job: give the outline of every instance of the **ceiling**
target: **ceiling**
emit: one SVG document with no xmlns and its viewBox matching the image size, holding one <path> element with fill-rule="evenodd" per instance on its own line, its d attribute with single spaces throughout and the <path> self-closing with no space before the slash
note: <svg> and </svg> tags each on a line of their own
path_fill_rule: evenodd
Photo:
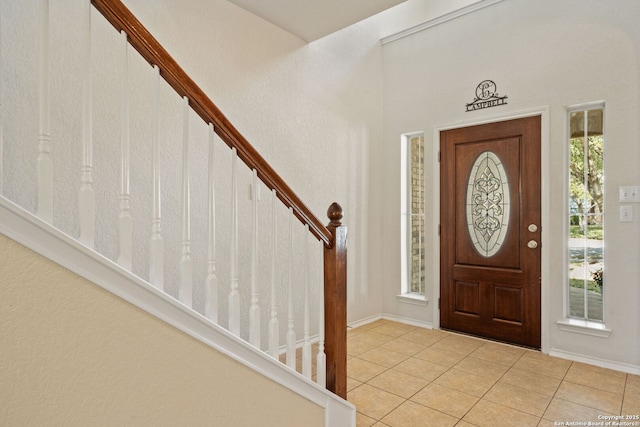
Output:
<svg viewBox="0 0 640 427">
<path fill-rule="evenodd" d="M 358 22 L 396 5 L 402 3 L 407 0 L 272 0 L 228 0 L 238 6 L 260 17 L 308 42 L 314 41 L 348 26 Z"/>
</svg>

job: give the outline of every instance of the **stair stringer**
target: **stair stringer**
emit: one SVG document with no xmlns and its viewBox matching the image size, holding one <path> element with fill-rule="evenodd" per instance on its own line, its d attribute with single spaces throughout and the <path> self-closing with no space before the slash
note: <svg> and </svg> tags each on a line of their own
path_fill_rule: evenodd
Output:
<svg viewBox="0 0 640 427">
<path fill-rule="evenodd" d="M 0 233 L 73 272 L 216 350 L 325 409 L 325 427 L 355 427 L 355 407 L 350 403 L 307 379 L 290 368 L 235 336 L 223 328 L 123 268 L 116 263 L 87 247 L 1 195 L 0 198 Z"/>
</svg>

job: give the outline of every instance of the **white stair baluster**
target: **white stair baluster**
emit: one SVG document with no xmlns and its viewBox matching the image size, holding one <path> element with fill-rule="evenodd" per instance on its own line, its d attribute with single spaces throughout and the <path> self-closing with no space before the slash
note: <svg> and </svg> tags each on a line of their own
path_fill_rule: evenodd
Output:
<svg viewBox="0 0 640 427">
<path fill-rule="evenodd" d="M 183 96 L 183 148 L 182 171 L 182 248 L 179 268 L 180 272 L 179 295 L 179 300 L 188 307 L 192 308 L 193 304 L 193 262 L 191 256 L 190 223 L 190 196 L 189 173 L 189 112 L 190 110 L 188 97 Z"/>
<path fill-rule="evenodd" d="M 289 248 L 288 271 L 288 329 L 287 334 L 286 365 L 295 370 L 296 368 L 296 336 L 294 328 L 294 318 L 293 295 L 293 215 L 293 209 L 289 207 Z"/>
<path fill-rule="evenodd" d="M 207 274 L 205 285 L 205 316 L 217 324 L 218 322 L 218 281 L 216 273 L 215 232 L 215 211 L 216 207 L 215 202 L 214 161 L 214 149 L 215 137 L 214 126 L 210 122 L 209 127 L 209 146 L 208 169 L 208 251 Z"/>
<path fill-rule="evenodd" d="M 91 42 L 92 38 L 91 23 L 91 3 L 85 0 L 85 9 L 84 14 L 85 24 L 83 38 L 83 79 L 82 148 L 81 185 L 79 195 L 79 211 L 80 241 L 90 248 L 94 248 L 95 218 L 95 196 L 93 186 L 93 113 L 91 59 Z"/>
<path fill-rule="evenodd" d="M 232 189 L 231 214 L 232 214 L 231 223 L 231 237 L 230 278 L 229 311 L 229 331 L 237 336 L 240 336 L 240 297 L 238 289 L 238 284 L 239 280 L 238 273 L 238 233 L 237 210 L 237 151 L 234 147 L 232 150 L 232 181 L 231 185 Z"/>
<path fill-rule="evenodd" d="M 117 263 L 128 270 L 132 269 L 133 226 L 130 211 L 130 123 L 129 96 L 128 73 L 128 44 L 126 32 L 121 31 L 122 54 L 121 85 L 121 177 L 120 200 L 119 227 L 119 251 Z"/>
<path fill-rule="evenodd" d="M 325 342 L 324 315 L 324 284 L 323 280 L 320 280 L 318 296 L 319 312 L 318 319 L 319 317 L 318 326 L 318 352 L 316 360 L 317 377 L 316 381 L 321 387 L 326 388 L 326 365 Z M 321 249 L 323 249 L 323 244 L 320 242 Z"/>
<path fill-rule="evenodd" d="M 39 124 L 37 170 L 37 198 L 36 212 L 39 217 L 48 223 L 52 223 L 53 177 L 53 169 L 51 157 L 51 130 L 50 85 L 51 81 L 50 70 L 49 11 L 49 0 L 41 0 L 40 9 L 41 20 L 40 25 L 40 50 L 39 73 Z"/>
<path fill-rule="evenodd" d="M 278 359 L 279 355 L 279 326 L 276 287 L 276 274 L 277 234 L 277 219 L 276 215 L 277 195 L 276 190 L 272 189 L 272 239 L 271 262 L 271 308 L 269 326 L 269 353 L 273 358 Z"/>
<path fill-rule="evenodd" d="M 310 337 L 310 267 L 308 241 L 310 234 L 308 223 L 306 226 L 305 247 L 304 252 L 305 262 L 304 304 L 304 338 L 302 356 L 302 374 L 310 380 L 312 377 L 312 361 Z"/>
<path fill-rule="evenodd" d="M 151 230 L 150 247 L 149 281 L 157 288 L 163 290 L 164 286 L 164 244 L 161 232 L 161 189 L 160 166 L 160 134 L 159 130 L 160 126 L 160 102 L 159 97 L 160 71 L 157 65 L 154 68 L 155 83 L 154 90 L 153 123 L 152 134 L 152 168 L 153 198 L 152 202 L 153 206 Z"/>
<path fill-rule="evenodd" d="M 251 296 L 249 317 L 250 321 L 249 342 L 255 347 L 260 348 L 260 315 L 259 298 L 257 282 L 257 278 L 258 226 L 258 211 L 259 183 L 256 169 L 253 169 L 252 192 L 252 236 L 251 259 Z"/>
</svg>

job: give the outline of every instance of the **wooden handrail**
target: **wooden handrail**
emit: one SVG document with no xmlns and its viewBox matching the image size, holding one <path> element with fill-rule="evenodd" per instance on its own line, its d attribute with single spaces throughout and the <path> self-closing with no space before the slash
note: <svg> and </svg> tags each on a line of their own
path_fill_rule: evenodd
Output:
<svg viewBox="0 0 640 427">
<path fill-rule="evenodd" d="M 295 215 L 303 224 L 308 225 L 312 234 L 328 248 L 333 247 L 333 234 L 310 210 L 266 161 L 229 121 L 224 115 L 151 34 L 120 0 L 92 0 L 93 6 L 119 31 L 125 31 L 129 42 L 151 66 L 158 65 L 161 75 L 174 90 L 182 97 L 186 96 L 192 109 L 207 123 L 213 124 L 215 131 L 228 146 L 236 148 L 239 158 L 251 169 L 255 169 L 259 177 L 270 190 L 276 190 L 277 196 L 287 208 L 292 208 Z"/>
<path fill-rule="evenodd" d="M 326 385 L 328 390 L 346 399 L 346 341 L 347 319 L 346 311 L 347 265 L 347 228 L 341 224 L 342 208 L 336 203 L 332 204 L 327 213 L 330 220 L 328 226 L 324 226 L 256 150 L 239 132 L 160 44 L 120 0 L 91 0 L 94 7 L 119 31 L 124 31 L 129 42 L 151 66 L 158 66 L 161 75 L 180 96 L 188 98 L 190 107 L 207 123 L 213 124 L 215 131 L 228 146 L 237 150 L 237 154 L 248 167 L 256 170 L 258 176 L 270 189 L 276 191 L 277 196 L 286 207 L 292 209 L 295 215 L 304 225 L 308 225 L 310 231 L 316 238 L 324 243 L 324 286 L 325 304 L 324 327 L 326 347 Z"/>
</svg>

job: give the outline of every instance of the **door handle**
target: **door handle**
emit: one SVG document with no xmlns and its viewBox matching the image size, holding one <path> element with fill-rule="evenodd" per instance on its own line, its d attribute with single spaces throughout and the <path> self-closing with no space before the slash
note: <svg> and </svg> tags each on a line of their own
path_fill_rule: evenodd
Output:
<svg viewBox="0 0 640 427">
<path fill-rule="evenodd" d="M 530 240 L 527 244 L 527 245 L 530 249 L 534 249 L 537 248 L 538 244 L 535 240 Z"/>
</svg>

